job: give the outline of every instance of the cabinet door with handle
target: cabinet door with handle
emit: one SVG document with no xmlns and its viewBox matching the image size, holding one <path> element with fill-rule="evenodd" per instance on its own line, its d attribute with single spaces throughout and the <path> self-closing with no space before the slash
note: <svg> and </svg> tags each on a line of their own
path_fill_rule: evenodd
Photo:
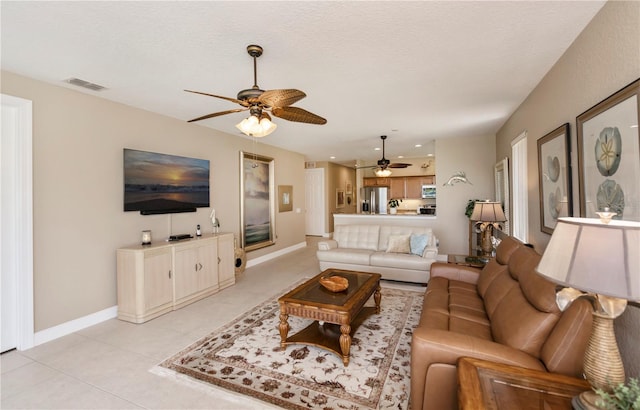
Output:
<svg viewBox="0 0 640 410">
<path fill-rule="evenodd" d="M 175 293 L 175 304 L 180 304 L 200 295 L 205 292 L 217 290 L 218 284 L 217 252 L 216 239 L 213 238 L 205 240 L 191 241 L 182 245 L 177 245 L 174 247 Z"/>
<path fill-rule="evenodd" d="M 162 251 L 156 252 L 145 252 L 144 261 L 144 304 L 145 312 L 166 304 L 172 302 L 173 298 L 172 257 L 170 249 L 163 249 Z"/>
<path fill-rule="evenodd" d="M 172 310 L 173 302 L 172 249 L 167 246 L 144 248 L 139 247 L 117 250 L 117 282 L 118 318 L 124 320 L 135 323 L 141 323 Z"/>
</svg>

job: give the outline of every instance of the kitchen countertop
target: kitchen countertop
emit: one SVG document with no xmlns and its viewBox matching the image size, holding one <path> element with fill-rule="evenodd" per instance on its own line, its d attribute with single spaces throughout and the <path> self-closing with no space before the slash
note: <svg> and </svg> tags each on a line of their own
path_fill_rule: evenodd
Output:
<svg viewBox="0 0 640 410">
<path fill-rule="evenodd" d="M 361 224 L 371 224 L 393 226 L 415 226 L 434 227 L 437 222 L 437 217 L 433 215 L 411 213 L 388 214 L 348 214 L 333 214 L 334 218 L 334 225 Z"/>
<path fill-rule="evenodd" d="M 431 218 L 436 218 L 436 215 L 423 214 L 419 214 L 414 211 L 408 211 L 406 212 L 399 212 L 396 214 L 376 214 L 354 213 L 335 213 L 334 216 L 338 216 L 343 215 L 353 217 L 408 217 Z"/>
</svg>

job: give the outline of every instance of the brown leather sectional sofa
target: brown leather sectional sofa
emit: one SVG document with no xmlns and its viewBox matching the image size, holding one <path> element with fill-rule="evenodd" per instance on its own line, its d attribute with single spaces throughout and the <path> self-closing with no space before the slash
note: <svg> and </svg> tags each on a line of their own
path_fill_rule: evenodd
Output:
<svg viewBox="0 0 640 410">
<path fill-rule="evenodd" d="M 577 300 L 563 313 L 557 308 L 555 296 L 556 285 L 537 274 L 535 270 L 540 258 L 539 254 L 512 237 L 506 237 L 496 250 L 496 257 L 481 270 L 464 266 L 437 262 L 431 265 L 431 277 L 426 290 L 421 319 L 412 337 L 411 366 L 411 406 L 413 410 L 432 409 L 457 409 L 457 383 L 456 362 L 461 357 L 472 357 L 529 368 L 581 377 L 584 353 L 591 330 L 592 308 L 587 300 Z"/>
</svg>

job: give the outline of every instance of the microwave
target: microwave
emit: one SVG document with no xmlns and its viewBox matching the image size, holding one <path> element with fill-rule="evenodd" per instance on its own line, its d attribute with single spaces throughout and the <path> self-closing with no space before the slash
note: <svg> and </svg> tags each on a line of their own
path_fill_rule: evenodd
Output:
<svg viewBox="0 0 640 410">
<path fill-rule="evenodd" d="M 436 198 L 436 185 L 422 185 L 422 193 L 421 197 L 424 199 L 427 198 L 432 198 L 430 199 Z"/>
</svg>

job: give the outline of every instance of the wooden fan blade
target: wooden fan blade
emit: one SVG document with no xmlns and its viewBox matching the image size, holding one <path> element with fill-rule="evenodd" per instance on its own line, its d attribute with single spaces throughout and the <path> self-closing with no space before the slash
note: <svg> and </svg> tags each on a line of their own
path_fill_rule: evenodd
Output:
<svg viewBox="0 0 640 410">
<path fill-rule="evenodd" d="M 322 124 L 326 124 L 327 120 L 321 117 L 303 109 L 296 107 L 274 107 L 272 110 L 272 114 L 275 116 L 289 121 L 306 123 L 324 125 Z"/>
<path fill-rule="evenodd" d="M 412 166 L 412 164 L 404 163 L 392 163 L 387 166 L 390 168 L 406 168 L 410 166 Z"/>
<path fill-rule="evenodd" d="M 247 108 L 238 108 L 240 109 L 236 109 L 219 112 L 210 114 L 187 121 L 189 122 L 193 122 L 211 118 L 237 112 L 246 111 L 249 109 Z"/>
<path fill-rule="evenodd" d="M 221 96 L 197 91 L 189 90 L 184 90 L 184 91 L 203 95 L 222 99 L 236 103 L 241 105 L 245 107 L 249 106 L 248 102 L 229 97 Z"/>
<path fill-rule="evenodd" d="M 302 99 L 306 97 L 305 93 L 299 90 L 295 89 L 278 89 L 276 90 L 268 90 L 263 93 L 257 98 L 258 102 L 270 107 L 285 107 L 293 104 Z"/>
</svg>

